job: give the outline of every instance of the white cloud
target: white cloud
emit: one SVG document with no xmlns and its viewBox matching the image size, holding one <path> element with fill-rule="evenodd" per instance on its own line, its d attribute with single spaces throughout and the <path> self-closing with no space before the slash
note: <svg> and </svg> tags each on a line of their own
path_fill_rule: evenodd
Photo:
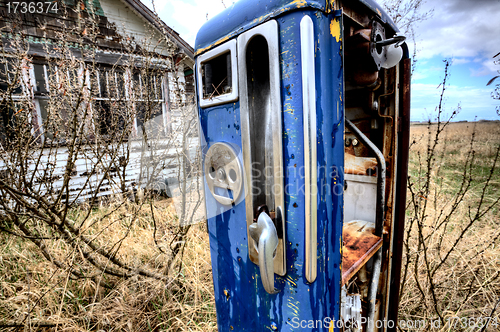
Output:
<svg viewBox="0 0 500 332">
<path fill-rule="evenodd" d="M 429 63 L 428 65 L 426 60 L 424 65 L 424 61 L 421 62 L 418 62 L 417 68 L 419 68 L 413 73 L 412 78 L 412 82 L 418 80 L 426 79 L 433 76 L 437 73 L 439 74 L 443 72 L 443 67 L 439 67 L 435 66 L 429 67 Z M 423 67 L 425 65 L 427 65 L 424 70 L 418 70 Z"/>
<path fill-rule="evenodd" d="M 224 6 L 228 7 L 234 3 L 234 1 L 228 0 L 154 0 L 156 9 L 160 17 L 166 24 L 179 33 L 181 37 L 191 45 L 194 46 L 196 35 L 198 31 L 205 22 L 216 15 L 225 9 Z M 151 0 L 141 0 L 147 5 L 151 8 Z"/>
<path fill-rule="evenodd" d="M 430 2 L 426 3 L 424 10 L 429 10 L 434 7 L 434 14 L 432 18 L 422 23 L 417 30 L 418 40 L 418 49 L 421 49 L 419 57 L 424 58 L 431 58 L 437 55 L 444 57 L 471 57 L 482 56 L 490 58 L 500 50 L 498 44 L 498 32 L 500 29 L 500 21 L 497 16 L 500 11 L 500 1 L 496 0 L 469 1 L 463 0 L 443 0 L 439 2 Z"/>
<path fill-rule="evenodd" d="M 434 10 L 433 17 L 417 25 L 416 29 L 415 46 L 410 40 L 409 44 L 411 53 L 416 46 L 418 63 L 417 68 L 424 64 L 422 60 L 436 58 L 454 58 L 453 64 L 481 63 L 483 67 L 471 69 L 472 74 L 478 76 L 492 76 L 500 66 L 494 66 L 492 57 L 500 51 L 498 40 L 498 31 L 500 31 L 500 21 L 497 16 L 500 11 L 500 0 L 445 0 L 437 1 L 428 0 L 422 8 L 422 12 L 428 12 Z"/>
<path fill-rule="evenodd" d="M 457 59 L 453 59 L 453 64 L 455 65 L 466 64 L 471 62 L 472 60 L 468 58 L 455 58 Z"/>
<path fill-rule="evenodd" d="M 412 83 L 413 81 L 422 80 L 428 78 L 430 75 L 426 72 L 416 71 L 418 72 L 414 72 L 414 74 L 412 76 Z"/>
</svg>

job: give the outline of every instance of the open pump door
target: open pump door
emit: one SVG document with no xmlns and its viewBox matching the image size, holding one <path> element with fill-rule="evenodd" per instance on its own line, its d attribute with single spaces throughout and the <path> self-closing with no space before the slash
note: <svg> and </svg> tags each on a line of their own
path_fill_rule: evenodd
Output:
<svg viewBox="0 0 500 332">
<path fill-rule="evenodd" d="M 397 28 L 383 15 L 360 23 L 359 12 L 355 13 L 349 3 L 341 3 L 345 11 L 344 30 L 349 32 L 345 34 L 345 131 L 345 179 L 342 274 L 343 295 L 342 318 L 355 324 L 352 332 L 397 330 L 397 308 L 399 300 L 399 284 L 406 190 L 409 126 L 409 90 L 410 62 L 404 36 L 398 35 Z"/>
</svg>

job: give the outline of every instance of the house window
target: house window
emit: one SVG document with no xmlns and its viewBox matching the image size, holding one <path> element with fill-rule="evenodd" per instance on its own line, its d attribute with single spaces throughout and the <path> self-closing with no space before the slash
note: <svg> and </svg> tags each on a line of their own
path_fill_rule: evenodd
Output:
<svg viewBox="0 0 500 332">
<path fill-rule="evenodd" d="M 19 133 L 17 129 L 20 121 L 15 115 L 18 114 L 22 107 L 21 105 L 13 100 L 5 100 L 3 99 L 0 103 L 0 142 L 4 148 L 2 150 L 15 141 L 16 137 Z"/>
<path fill-rule="evenodd" d="M 52 142 L 64 143 L 67 137 L 70 109 L 73 106 L 69 103 L 74 103 L 77 93 L 74 93 L 84 84 L 80 74 L 81 70 L 75 69 L 63 69 L 52 64 L 44 63 L 35 63 L 32 65 L 33 89 L 33 101 L 37 111 L 44 138 Z"/>
<path fill-rule="evenodd" d="M 126 97 L 125 80 L 125 71 L 119 68 L 107 67 L 100 67 L 94 74 L 96 84 L 91 89 L 94 97 L 93 108 L 97 120 L 95 125 L 97 133 L 110 138 L 115 135 L 120 135 L 127 125 L 127 115 L 131 113 L 131 108 Z"/>
<path fill-rule="evenodd" d="M 22 102 L 26 100 L 26 96 L 23 92 L 23 77 L 20 63 L 17 59 L 9 58 L 3 58 L 0 63 L 0 142 L 4 149 L 11 145 L 11 143 L 15 141 L 17 136 L 21 134 L 20 125 L 25 121 L 29 121 L 29 119 L 23 119 L 23 117 L 27 117 L 28 112 L 22 112 L 23 108 Z M 25 125 L 23 129 L 27 129 Z"/>
<path fill-rule="evenodd" d="M 12 59 L 5 59 L 5 57 L 1 63 L 0 61 L 0 90 L 2 93 L 2 100 L 6 94 L 10 94 L 14 96 L 21 96 L 23 91 L 21 81 L 22 83 L 22 73 L 20 69 L 19 61 Z"/>
<path fill-rule="evenodd" d="M 132 77 L 132 89 L 135 101 L 137 136 L 142 137 L 145 129 L 149 136 L 161 135 L 166 132 L 164 119 L 163 117 L 165 105 L 165 96 L 164 91 L 166 84 L 163 73 L 159 72 L 141 72 L 143 73 L 136 72 Z"/>
<path fill-rule="evenodd" d="M 22 66 L 14 64 L 14 60 L 4 61 L 0 64 L 0 90 L 1 94 L 0 107 L 0 138 L 3 143 L 20 132 L 15 123 L 34 123 L 35 127 L 28 126 L 33 135 L 50 142 L 65 143 L 68 127 L 73 119 L 74 107 L 78 106 L 77 123 L 87 122 L 86 127 L 94 133 L 108 139 L 122 135 L 124 130 L 128 130 L 132 135 L 132 129 L 136 127 L 138 136 L 142 137 L 145 127 L 147 132 L 162 134 L 166 132 L 164 115 L 166 107 L 165 89 L 167 85 L 165 74 L 160 71 L 142 70 L 131 75 L 129 70 L 119 67 L 109 67 L 101 66 L 94 70 L 84 70 L 84 68 L 66 68 L 49 63 L 33 62 L 26 71 L 21 70 Z M 87 119 L 80 118 L 85 110 L 89 110 Z M 21 115 L 27 118 L 21 120 Z"/>
</svg>

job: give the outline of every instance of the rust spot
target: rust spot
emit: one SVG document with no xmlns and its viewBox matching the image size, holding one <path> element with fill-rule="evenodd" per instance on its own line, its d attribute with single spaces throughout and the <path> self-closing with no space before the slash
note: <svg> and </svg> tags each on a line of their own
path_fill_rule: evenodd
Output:
<svg viewBox="0 0 500 332">
<path fill-rule="evenodd" d="M 368 157 L 359 157 L 355 156 L 349 148 L 351 147 L 345 147 L 345 173 L 352 174 L 362 175 L 373 174 L 373 176 L 376 172 L 377 166 L 378 164 L 376 158 Z"/>
<path fill-rule="evenodd" d="M 342 260 L 342 284 L 344 284 L 355 275 L 360 268 L 371 258 L 382 245 L 382 239 L 374 234 L 374 224 L 375 223 L 357 220 L 346 223 L 343 227 L 343 237 Z"/>
<path fill-rule="evenodd" d="M 226 289 L 224 289 L 224 295 L 225 295 L 227 300 L 231 299 L 230 298 L 230 295 L 228 290 Z"/>
</svg>

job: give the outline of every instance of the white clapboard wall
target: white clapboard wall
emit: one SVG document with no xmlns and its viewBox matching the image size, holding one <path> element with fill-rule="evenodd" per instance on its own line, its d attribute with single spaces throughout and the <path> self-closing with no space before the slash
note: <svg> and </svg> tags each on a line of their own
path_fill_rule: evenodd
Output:
<svg viewBox="0 0 500 332">
<path fill-rule="evenodd" d="M 112 159 L 118 164 L 119 157 L 124 157 L 128 148 L 129 154 L 129 159 L 125 169 L 125 175 L 124 180 L 127 191 L 136 189 L 149 187 L 150 189 L 167 190 L 168 183 L 176 183 L 183 175 L 185 162 L 192 167 L 196 162 L 199 146 L 199 137 L 188 137 L 187 142 L 187 158 L 182 158 L 182 145 L 178 141 L 173 144 L 161 144 L 161 142 L 152 142 L 146 147 L 140 140 L 130 141 L 118 147 L 114 146 L 112 150 L 119 150 L 115 158 L 101 154 L 101 160 L 94 152 L 96 147 L 82 146 L 72 171 L 68 187 L 70 202 L 77 202 L 86 200 L 94 196 L 103 196 L 120 193 L 121 180 L 116 172 L 123 172 L 123 168 L 111 166 L 108 178 L 104 178 L 102 168 L 108 168 Z M 29 171 L 34 173 L 35 177 L 32 186 L 32 190 L 43 194 L 49 198 L 54 197 L 63 189 L 63 181 L 68 159 L 68 147 L 63 147 L 48 149 L 40 149 L 33 152 L 28 163 Z M 16 165 L 6 162 L 0 158 L 0 169 L 11 168 Z M 97 171 L 92 175 L 92 169 Z"/>
</svg>

